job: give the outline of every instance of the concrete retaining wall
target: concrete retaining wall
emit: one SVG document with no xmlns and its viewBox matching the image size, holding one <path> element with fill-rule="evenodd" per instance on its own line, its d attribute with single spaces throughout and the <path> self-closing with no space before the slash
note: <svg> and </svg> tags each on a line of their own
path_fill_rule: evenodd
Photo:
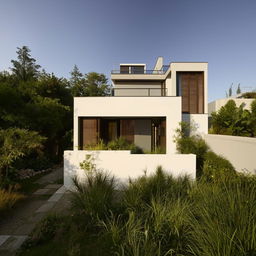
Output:
<svg viewBox="0 0 256 256">
<path fill-rule="evenodd" d="M 86 155 L 92 155 L 95 159 L 94 163 L 96 164 L 97 168 L 101 168 L 109 172 L 114 175 L 122 181 L 126 182 L 130 176 L 130 178 L 137 178 L 145 173 L 150 174 L 156 170 L 157 166 L 161 165 L 166 171 L 177 177 L 185 174 L 189 175 L 193 180 L 196 175 L 196 156 L 192 154 L 184 155 L 186 154 L 174 154 L 170 155 L 162 154 L 130 154 L 130 151 L 88 151 L 81 150 L 77 151 L 64 151 L 64 185 L 68 187 L 72 186 L 72 177 L 76 175 L 80 177 L 84 177 L 84 171 L 80 169 L 79 164 L 85 159 Z"/>
<path fill-rule="evenodd" d="M 204 136 L 207 143 L 215 153 L 222 155 L 230 161 L 236 169 L 238 171 L 245 171 L 256 174 L 256 138 L 252 138 L 236 136 L 216 135 L 208 134 Z"/>
</svg>

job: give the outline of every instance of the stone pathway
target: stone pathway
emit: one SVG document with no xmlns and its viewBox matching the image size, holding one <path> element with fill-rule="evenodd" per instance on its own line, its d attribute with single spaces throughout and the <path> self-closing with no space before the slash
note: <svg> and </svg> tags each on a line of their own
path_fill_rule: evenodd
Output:
<svg viewBox="0 0 256 256">
<path fill-rule="evenodd" d="M 65 202 L 65 199 L 62 199 L 66 192 L 66 188 L 61 184 L 53 183 L 59 180 L 63 177 L 63 168 L 57 168 L 50 173 L 45 175 L 36 181 L 38 183 L 44 185 L 44 187 L 35 191 L 32 195 L 27 198 L 8 216 L 4 220 L 0 222 L 0 255 L 7 256 L 11 256 L 16 254 L 16 252 L 32 231 L 38 222 L 44 218 L 50 211 L 58 211 L 58 208 L 63 208 L 63 206 L 58 203 L 60 201 Z"/>
</svg>

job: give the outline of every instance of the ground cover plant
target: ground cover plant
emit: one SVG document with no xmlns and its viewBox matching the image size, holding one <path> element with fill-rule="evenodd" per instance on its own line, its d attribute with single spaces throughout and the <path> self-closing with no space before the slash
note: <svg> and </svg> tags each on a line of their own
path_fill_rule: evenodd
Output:
<svg viewBox="0 0 256 256">
<path fill-rule="evenodd" d="M 75 190 L 73 191 L 71 215 L 65 216 L 50 216 L 39 225 L 23 248 L 21 255 L 136 255 L 156 256 L 169 255 L 181 256 L 202 255 L 234 256 L 232 255 L 251 256 L 256 255 L 256 177 L 242 174 L 224 177 L 218 179 L 210 178 L 212 174 L 206 173 L 206 177 L 202 176 L 198 181 L 193 181 L 187 176 L 175 178 L 159 167 L 154 174 L 150 175 L 145 174 L 137 179 L 130 180 L 128 184 L 122 184 L 116 179 L 91 163 L 92 159 L 88 157 L 82 164 L 85 171 L 85 179 L 74 179 Z M 210 154 L 205 159 L 217 157 Z M 225 162 L 226 168 L 230 168 L 229 163 Z M 211 161 L 206 168 L 211 168 Z M 217 161 L 223 161 L 217 158 Z"/>
</svg>

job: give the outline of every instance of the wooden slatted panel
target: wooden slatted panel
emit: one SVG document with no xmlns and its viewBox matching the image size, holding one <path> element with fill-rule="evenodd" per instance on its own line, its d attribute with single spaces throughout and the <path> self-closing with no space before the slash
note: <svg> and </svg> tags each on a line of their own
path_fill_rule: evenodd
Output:
<svg viewBox="0 0 256 256">
<path fill-rule="evenodd" d="M 182 112 L 186 112 L 185 113 L 189 112 L 189 74 L 185 73 L 179 75 L 182 77 L 180 79 L 181 83 L 180 87 L 181 85 L 182 101 Z"/>
<path fill-rule="evenodd" d="M 205 73 L 201 72 L 200 73 L 199 72 L 197 76 L 198 84 L 198 113 L 200 114 L 204 113 L 204 74 Z"/>
<path fill-rule="evenodd" d="M 133 120 L 126 119 L 128 120 L 123 119 L 125 120 L 120 120 L 120 136 L 125 138 L 128 142 L 133 143 L 134 143 L 134 127 L 135 121 Z"/>
<path fill-rule="evenodd" d="M 96 144 L 98 141 L 98 120 L 96 119 L 83 119 L 82 124 L 82 136 L 83 148 L 90 144 Z"/>
<path fill-rule="evenodd" d="M 166 151 L 166 120 L 162 120 L 160 126 L 160 148 L 164 151 Z"/>
<path fill-rule="evenodd" d="M 198 77 L 197 73 L 190 73 L 189 76 L 189 113 L 194 114 L 198 113 L 198 92 L 197 75 Z"/>
</svg>

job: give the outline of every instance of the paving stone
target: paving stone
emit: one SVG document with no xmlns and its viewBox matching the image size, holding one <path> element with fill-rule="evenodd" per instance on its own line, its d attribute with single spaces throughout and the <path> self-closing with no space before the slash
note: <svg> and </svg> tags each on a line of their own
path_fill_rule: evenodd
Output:
<svg viewBox="0 0 256 256">
<path fill-rule="evenodd" d="M 61 184 L 50 184 L 45 187 L 47 189 L 58 189 L 63 185 Z"/>
<path fill-rule="evenodd" d="M 56 202 L 60 200 L 63 195 L 63 193 L 56 193 L 52 195 L 48 200 L 48 202 Z"/>
<path fill-rule="evenodd" d="M 0 246 L 11 236 L 8 235 L 0 235 Z"/>
<path fill-rule="evenodd" d="M 36 212 L 37 213 L 47 212 L 51 210 L 55 204 L 55 202 L 48 202 L 46 203 L 39 208 Z"/>
<path fill-rule="evenodd" d="M 61 186 L 55 193 L 59 194 L 63 194 L 67 192 L 67 188 L 65 186 Z"/>
<path fill-rule="evenodd" d="M 43 188 L 45 189 L 40 189 L 35 192 L 34 191 L 34 195 L 45 195 L 49 194 L 50 190 L 51 189 L 47 189 Z"/>
<path fill-rule="evenodd" d="M 0 248 L 2 250 L 14 251 L 18 249 L 27 238 L 27 236 L 10 236 L 2 245 Z"/>
</svg>

